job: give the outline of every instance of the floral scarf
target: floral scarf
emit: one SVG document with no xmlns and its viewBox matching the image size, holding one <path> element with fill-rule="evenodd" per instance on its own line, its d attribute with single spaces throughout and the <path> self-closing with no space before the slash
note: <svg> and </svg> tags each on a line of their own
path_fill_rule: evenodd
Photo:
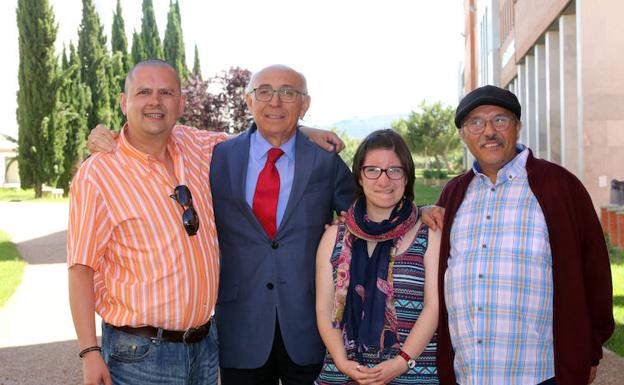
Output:
<svg viewBox="0 0 624 385">
<path fill-rule="evenodd" d="M 335 293 L 333 315 L 333 326 L 345 331 L 349 346 L 353 344 L 360 352 L 391 347 L 398 344 L 398 336 L 396 312 L 394 306 L 394 295 L 392 281 L 392 268 L 398 244 L 401 238 L 414 226 L 418 219 L 418 209 L 414 204 L 403 199 L 394 208 L 389 219 L 379 222 L 373 222 L 366 216 L 366 204 L 364 199 L 360 199 L 352 205 L 347 214 L 345 225 L 347 229 L 342 247 L 339 253 L 335 278 Z M 377 241 L 375 249 L 369 258 L 366 241 Z"/>
</svg>

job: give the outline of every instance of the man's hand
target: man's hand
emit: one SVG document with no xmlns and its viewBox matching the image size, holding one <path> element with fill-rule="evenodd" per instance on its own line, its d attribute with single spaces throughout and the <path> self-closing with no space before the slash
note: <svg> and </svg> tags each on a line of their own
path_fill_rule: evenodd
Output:
<svg viewBox="0 0 624 385">
<path fill-rule="evenodd" d="M 303 126 L 299 129 L 313 142 L 330 153 L 334 151 L 338 153 L 344 149 L 345 145 L 343 141 L 338 137 L 338 135 L 331 131 L 318 129 Z"/>
<path fill-rule="evenodd" d="M 431 230 L 435 231 L 443 228 L 443 222 L 445 209 L 444 208 L 432 205 L 424 206 L 419 208 L 422 220 L 422 222 L 428 226 Z"/>
<path fill-rule="evenodd" d="M 596 377 L 597 371 L 597 366 L 592 366 L 590 370 L 590 374 L 588 380 L 588 384 L 589 384 L 593 383 Z"/>
<path fill-rule="evenodd" d="M 115 140 L 117 138 L 118 134 L 113 131 L 109 130 L 102 124 L 98 124 L 95 128 L 92 129 L 88 137 L 87 142 L 87 147 L 92 154 L 98 152 L 112 152 L 116 145 Z"/>
<path fill-rule="evenodd" d="M 339 215 L 335 218 L 334 219 L 330 224 L 326 224 L 324 228 L 326 229 L 333 225 L 337 225 L 346 221 L 346 217 L 347 213 L 346 211 L 341 211 Z"/>
<path fill-rule="evenodd" d="M 108 369 L 100 352 L 96 351 L 93 351 L 86 354 L 83 359 L 83 379 L 84 385 L 99 385 L 103 383 L 105 385 L 112 385 L 111 377 Z"/>
</svg>

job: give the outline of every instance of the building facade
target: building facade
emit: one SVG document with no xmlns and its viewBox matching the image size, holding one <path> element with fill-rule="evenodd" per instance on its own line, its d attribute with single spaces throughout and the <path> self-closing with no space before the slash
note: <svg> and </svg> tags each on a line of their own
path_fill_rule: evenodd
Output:
<svg viewBox="0 0 624 385">
<path fill-rule="evenodd" d="M 0 140 L 0 187 L 19 187 L 20 185 L 18 163 L 16 159 L 17 155 L 17 145 L 12 142 L 4 140 Z"/>
<path fill-rule="evenodd" d="M 536 156 L 561 164 L 581 179 L 590 193 L 596 207 L 609 203 L 610 183 L 612 179 L 624 180 L 624 70 L 624 22 L 624 1 L 618 0 L 464 0 L 466 49 L 463 78 L 463 94 L 481 85 L 492 84 L 509 89 L 519 97 L 523 111 L 520 141 L 529 146 Z"/>
</svg>

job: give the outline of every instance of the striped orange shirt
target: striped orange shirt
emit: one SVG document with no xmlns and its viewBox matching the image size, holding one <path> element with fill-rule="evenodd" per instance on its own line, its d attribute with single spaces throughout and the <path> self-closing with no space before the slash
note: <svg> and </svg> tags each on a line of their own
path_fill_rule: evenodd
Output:
<svg viewBox="0 0 624 385">
<path fill-rule="evenodd" d="M 117 140 L 117 149 L 111 153 L 97 153 L 84 162 L 72 180 L 68 236 L 68 266 L 79 264 L 91 267 L 94 271 L 95 308 L 104 321 L 113 325 L 138 327 L 147 325 L 172 330 L 183 330 L 205 324 L 213 313 L 218 289 L 219 255 L 209 179 L 210 162 L 214 146 L 227 138 L 225 134 L 203 131 L 184 126 L 175 126 L 168 143 L 168 150 L 173 160 L 177 184 L 186 184 L 192 193 L 193 205 L 199 216 L 199 230 L 195 236 L 188 236 L 182 224 L 182 207 L 170 197 L 175 186 L 164 165 L 151 156 L 139 151 L 128 142 L 123 129 Z"/>
</svg>

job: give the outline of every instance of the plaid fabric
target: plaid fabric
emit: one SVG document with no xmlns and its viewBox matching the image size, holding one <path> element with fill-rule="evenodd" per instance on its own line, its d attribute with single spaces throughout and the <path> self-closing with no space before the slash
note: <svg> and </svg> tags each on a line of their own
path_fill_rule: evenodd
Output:
<svg viewBox="0 0 624 385">
<path fill-rule="evenodd" d="M 552 258 L 544 215 L 529 186 L 525 167 L 529 149 L 521 145 L 518 155 L 498 172 L 496 185 L 475 167 L 476 176 L 470 183 L 465 197 L 455 217 L 451 231 L 451 249 L 444 285 L 450 335 L 455 353 L 454 367 L 458 383 L 463 385 L 536 384 L 554 376 L 554 366 L 552 320 L 553 309 L 552 296 Z"/>
</svg>

